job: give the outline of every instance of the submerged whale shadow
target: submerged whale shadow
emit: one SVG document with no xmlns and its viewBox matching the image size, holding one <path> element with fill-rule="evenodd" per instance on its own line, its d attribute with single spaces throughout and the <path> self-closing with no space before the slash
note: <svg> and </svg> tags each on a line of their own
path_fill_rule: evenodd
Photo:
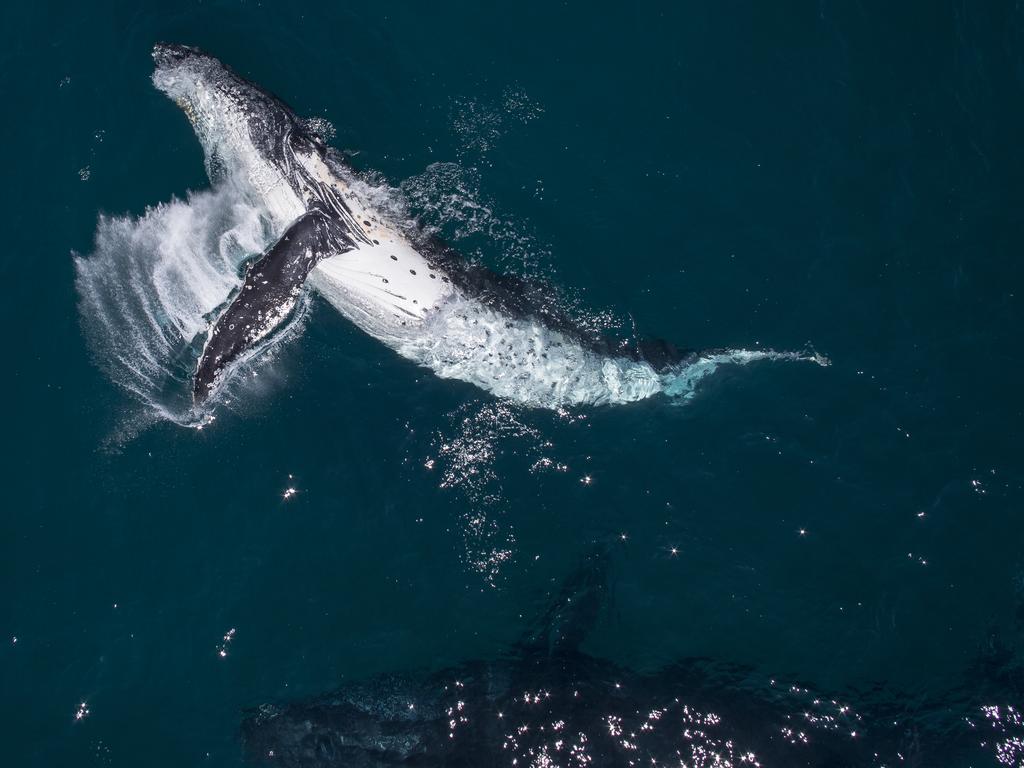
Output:
<svg viewBox="0 0 1024 768">
<path fill-rule="evenodd" d="M 883 684 L 838 696 L 816 692 L 806 685 L 782 683 L 750 668 L 699 658 L 685 659 L 654 672 L 638 672 L 583 652 L 579 647 L 598 621 L 608 600 L 611 544 L 598 543 L 566 581 L 548 608 L 500 659 L 467 662 L 436 671 L 387 674 L 345 685 L 328 694 L 246 710 L 240 730 L 248 763 L 296 768 L 336 768 L 356 766 L 739 766 L 849 766 L 1020 765 L 1024 755 L 1024 720 L 1017 709 L 985 703 L 985 695 L 1024 690 L 1020 668 L 1002 663 L 986 670 L 981 664 L 971 690 L 957 689 L 931 701 L 903 695 Z M 1016 682 L 1007 688 L 1007 674 Z"/>
</svg>

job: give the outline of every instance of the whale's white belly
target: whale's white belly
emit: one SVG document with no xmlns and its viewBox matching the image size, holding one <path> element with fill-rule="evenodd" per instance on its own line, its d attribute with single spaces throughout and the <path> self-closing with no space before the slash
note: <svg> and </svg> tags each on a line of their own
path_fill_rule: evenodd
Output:
<svg viewBox="0 0 1024 768">
<path fill-rule="evenodd" d="M 444 273 L 432 267 L 404 238 L 385 236 L 385 243 L 355 250 L 323 260 L 310 275 L 310 285 L 356 325 L 407 358 L 434 371 L 439 376 L 469 382 L 497 395 L 534 406 L 551 407 L 589 403 L 624 402 L 647 398 L 661 389 L 661 378 L 647 363 L 605 357 L 533 319 L 509 317 L 458 290 Z"/>
<path fill-rule="evenodd" d="M 392 343 L 422 325 L 428 313 L 441 307 L 455 294 L 455 289 L 447 275 L 434 268 L 402 237 L 389 238 L 382 244 L 362 247 L 321 261 L 310 275 L 309 283 L 332 304 L 369 334 Z"/>
</svg>

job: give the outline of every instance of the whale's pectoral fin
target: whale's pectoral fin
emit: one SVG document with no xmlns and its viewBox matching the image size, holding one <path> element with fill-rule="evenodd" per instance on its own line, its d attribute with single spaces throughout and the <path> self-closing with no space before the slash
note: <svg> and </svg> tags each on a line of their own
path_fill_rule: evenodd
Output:
<svg viewBox="0 0 1024 768">
<path fill-rule="evenodd" d="M 192 396 L 197 404 L 206 399 L 226 367 L 267 340 L 290 316 L 298 301 L 303 284 L 310 272 L 321 259 L 351 250 L 356 246 L 341 224 L 320 208 L 314 208 L 295 221 L 275 243 L 248 268 L 243 284 L 212 326 L 196 371 Z"/>
</svg>

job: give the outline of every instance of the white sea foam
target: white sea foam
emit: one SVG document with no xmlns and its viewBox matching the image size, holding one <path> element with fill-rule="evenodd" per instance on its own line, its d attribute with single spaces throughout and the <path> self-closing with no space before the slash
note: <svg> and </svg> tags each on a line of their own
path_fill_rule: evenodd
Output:
<svg viewBox="0 0 1024 768">
<path fill-rule="evenodd" d="M 723 365 L 746 365 L 750 363 L 762 361 L 784 361 L 811 362 L 823 367 L 829 366 L 831 360 L 810 348 L 798 352 L 788 351 L 732 349 L 707 352 L 700 355 L 694 360 L 669 368 L 660 374 L 661 393 L 684 403 L 693 397 L 701 381 L 711 375 Z"/>
<path fill-rule="evenodd" d="M 230 184 L 147 209 L 142 216 L 100 216 L 92 254 L 74 257 L 83 329 L 98 365 L 118 384 L 157 415 L 181 423 L 194 423 L 200 416 L 192 411 L 190 388 L 196 360 L 211 315 L 240 286 L 242 264 L 265 248 L 274 235 L 264 212 L 247 203 Z"/>
<path fill-rule="evenodd" d="M 619 357 L 604 356 L 583 346 L 573 339 L 530 318 L 510 318 L 472 299 L 459 296 L 428 316 L 421 330 L 409 336 L 395 347 L 399 353 L 429 368 L 440 377 L 466 381 L 498 396 L 534 407 L 555 408 L 567 406 L 615 404 L 631 402 L 649 397 L 661 389 L 659 376 L 649 364 Z"/>
</svg>

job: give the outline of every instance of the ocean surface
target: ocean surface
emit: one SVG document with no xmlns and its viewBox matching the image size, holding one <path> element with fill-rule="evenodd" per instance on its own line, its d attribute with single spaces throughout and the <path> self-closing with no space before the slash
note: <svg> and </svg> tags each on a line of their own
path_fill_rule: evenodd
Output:
<svg viewBox="0 0 1024 768">
<path fill-rule="evenodd" d="M 1024 10 L 1010 2 L 822 2 L 462 3 L 7 3 L 0 12 L 4 240 L 0 255 L 0 316 L 7 340 L 0 526 L 0 763 L 10 766 L 241 766 L 243 710 L 322 694 L 350 681 L 505 657 L 597 541 L 611 541 L 610 599 L 580 649 L 646 676 L 692 659 L 741 671 L 754 699 L 776 686 L 798 686 L 857 712 L 820 735 L 804 704 L 792 704 L 797 732 L 836 743 L 837 765 L 1024 766 L 1024 470 L 1021 350 L 1024 235 Z M 201 46 L 305 115 L 331 122 L 334 145 L 417 218 L 474 260 L 551 286 L 560 303 L 598 328 L 631 329 L 687 347 L 811 352 L 832 363 L 773 361 L 721 367 L 688 396 L 606 407 L 526 408 L 416 366 L 354 328 L 325 301 L 311 295 L 297 327 L 202 429 L 178 423 L 157 370 L 187 381 L 189 362 L 164 359 L 146 317 L 190 329 L 260 242 L 259 222 L 209 188 L 200 147 L 180 110 L 151 84 L 151 48 L 159 40 Z"/>
</svg>

